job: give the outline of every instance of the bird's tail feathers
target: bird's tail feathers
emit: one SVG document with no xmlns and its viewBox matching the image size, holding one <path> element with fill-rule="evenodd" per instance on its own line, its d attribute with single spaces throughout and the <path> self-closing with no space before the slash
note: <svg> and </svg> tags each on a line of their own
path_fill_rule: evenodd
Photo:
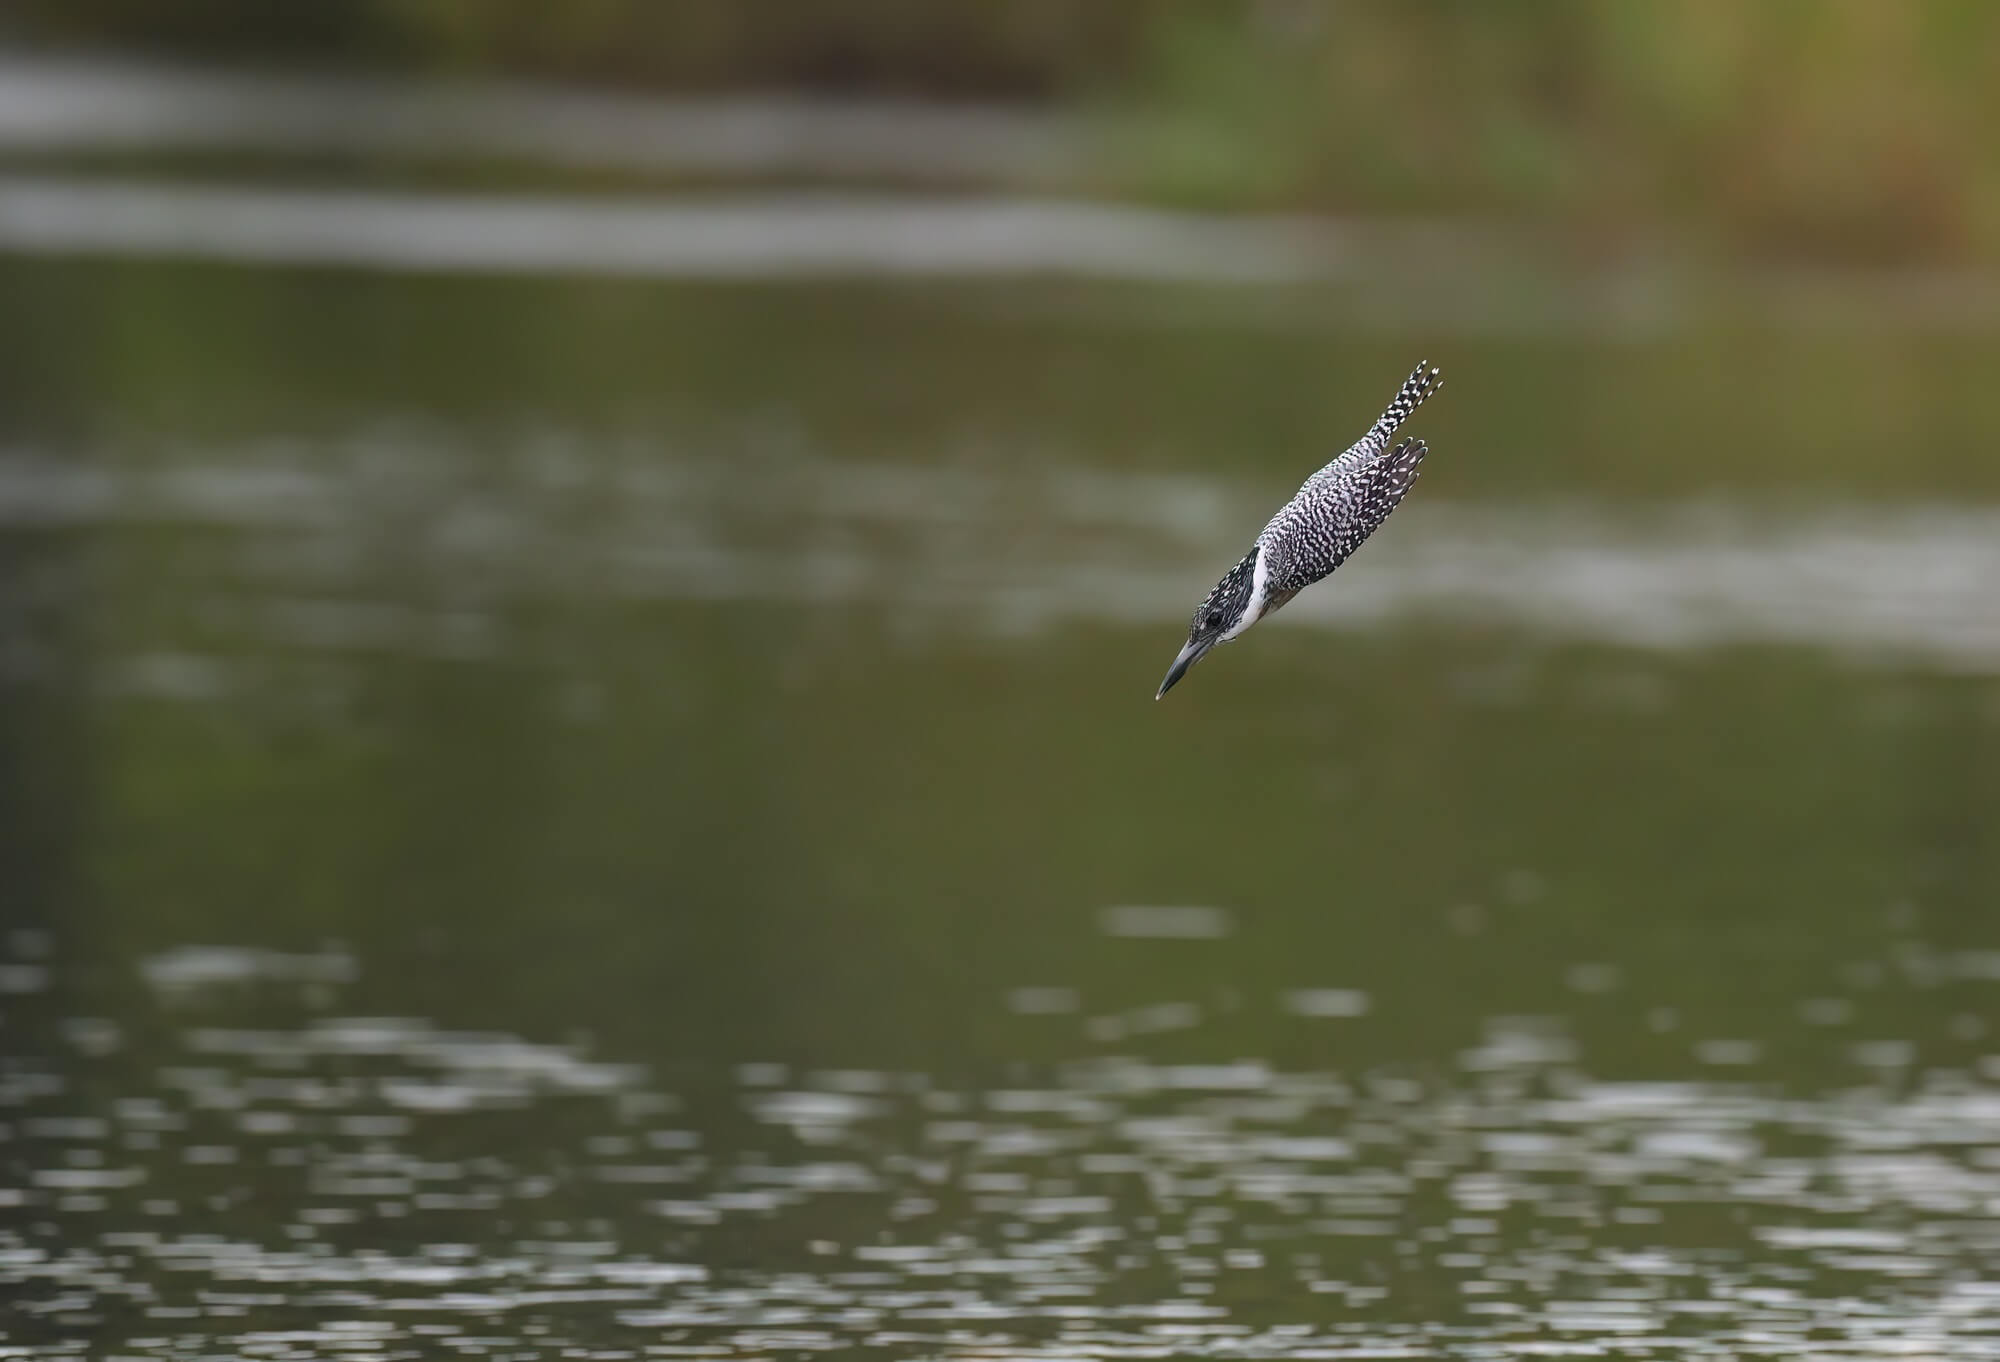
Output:
<svg viewBox="0 0 2000 1362">
<path fill-rule="evenodd" d="M 1442 379 L 1438 369 L 1424 361 L 1419 363 L 1402 385 L 1375 425 L 1372 434 L 1383 444 L 1422 403 L 1441 386 Z M 1421 447 L 1417 457 L 1421 458 Z"/>
</svg>

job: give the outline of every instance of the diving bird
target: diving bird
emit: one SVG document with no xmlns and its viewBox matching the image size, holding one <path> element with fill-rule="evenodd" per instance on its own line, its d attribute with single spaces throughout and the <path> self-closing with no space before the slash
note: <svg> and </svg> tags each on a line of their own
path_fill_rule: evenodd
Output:
<svg viewBox="0 0 2000 1362">
<path fill-rule="evenodd" d="M 1407 439 L 1390 448 L 1389 441 L 1404 421 L 1441 385 L 1439 371 L 1420 362 L 1374 425 L 1341 455 L 1313 474 L 1263 528 L 1246 556 L 1224 575 L 1193 614 L 1187 640 L 1164 678 L 1155 699 L 1161 698 L 1215 644 L 1231 642 L 1305 588 L 1334 571 L 1381 525 L 1409 491 L 1428 448 L 1421 440 Z"/>
</svg>

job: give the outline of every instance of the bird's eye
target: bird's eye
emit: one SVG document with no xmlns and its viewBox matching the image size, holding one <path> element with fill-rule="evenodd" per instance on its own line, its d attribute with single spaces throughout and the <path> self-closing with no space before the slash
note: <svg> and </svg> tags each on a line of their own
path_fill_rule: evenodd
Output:
<svg viewBox="0 0 2000 1362">
<path fill-rule="evenodd" d="M 1212 610 L 1206 613 L 1204 622 L 1207 627 L 1212 629 L 1220 627 L 1223 622 L 1224 616 L 1220 610 Z"/>
</svg>

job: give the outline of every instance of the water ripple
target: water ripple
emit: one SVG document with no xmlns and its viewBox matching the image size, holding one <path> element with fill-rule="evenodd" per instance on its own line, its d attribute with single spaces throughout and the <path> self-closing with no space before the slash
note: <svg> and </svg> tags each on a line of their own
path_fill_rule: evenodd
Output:
<svg viewBox="0 0 2000 1362">
<path fill-rule="evenodd" d="M 1977 1275 L 1999 1246 L 2000 1152 L 1991 1119 L 2000 1095 L 1978 1074 L 1937 1070 L 1907 1089 L 1867 1084 L 1803 1098 L 1727 1082 L 1620 1083 L 1591 1076 L 1553 1022 L 1498 1019 L 1456 1072 L 1428 1078 L 1289 1070 L 1260 1062 L 1169 1065 L 1117 1054 L 1051 1067 L 1036 1080 L 982 1091 L 912 1072 L 743 1070 L 735 1083 L 674 1092 L 637 1067 L 510 1035 L 449 1032 L 419 1020 L 332 1016 L 244 1026 L 239 1008 L 269 1016 L 312 980 L 293 957 L 210 954 L 263 966 L 189 972 L 182 951 L 143 968 L 165 1012 L 160 1031 L 66 1063 L 89 1080 L 75 1086 L 17 1056 L 0 1102 L 27 1170 L 13 1203 L 29 1212 L 0 1226 L 0 1281 L 20 1305 L 7 1330 L 10 1356 L 68 1356 L 78 1330 L 120 1355 L 566 1355 L 586 1336 L 601 1356 L 745 1356 L 867 1349 L 886 1355 L 1342 1357 L 2000 1355 L 2000 1295 Z"/>
</svg>

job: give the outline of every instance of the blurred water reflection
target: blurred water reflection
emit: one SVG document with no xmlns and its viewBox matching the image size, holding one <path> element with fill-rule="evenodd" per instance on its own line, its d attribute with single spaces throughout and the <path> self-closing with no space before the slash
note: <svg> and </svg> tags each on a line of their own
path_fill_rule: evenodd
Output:
<svg viewBox="0 0 2000 1362">
<path fill-rule="evenodd" d="M 1237 553 L 1268 491 L 1211 478 L 946 459 L 937 465 L 762 454 L 663 453 L 656 443 L 614 439 L 589 444 L 548 432 L 513 446 L 456 447 L 453 437 L 376 434 L 176 452 L 165 467 L 109 468 L 19 448 L 0 454 L 0 524 L 77 527 L 155 523 L 210 526 L 243 536 L 230 560 L 208 566 L 208 588 L 257 595 L 267 636 L 312 645 L 449 649 L 494 625 L 465 595 L 859 606 L 921 616 L 929 629 L 1035 636 L 1068 623 L 1168 624 L 1186 613 L 1190 578 Z M 1587 640 L 1672 649 L 1770 641 L 1987 671 L 2000 667 L 2000 619 L 1990 588 L 2000 577 L 2000 513 L 1943 502 L 1752 511 L 1715 500 L 1606 508 L 1583 502 L 1452 502 L 1437 497 L 1338 591 L 1303 597 L 1281 624 L 1373 628 L 1399 619 L 1465 618 Z M 429 618 L 388 597 L 408 593 L 412 571 L 457 602 Z M 399 575 L 383 577 L 379 554 L 391 546 Z M 473 466 L 483 466 L 483 486 L 464 485 Z"/>
</svg>

